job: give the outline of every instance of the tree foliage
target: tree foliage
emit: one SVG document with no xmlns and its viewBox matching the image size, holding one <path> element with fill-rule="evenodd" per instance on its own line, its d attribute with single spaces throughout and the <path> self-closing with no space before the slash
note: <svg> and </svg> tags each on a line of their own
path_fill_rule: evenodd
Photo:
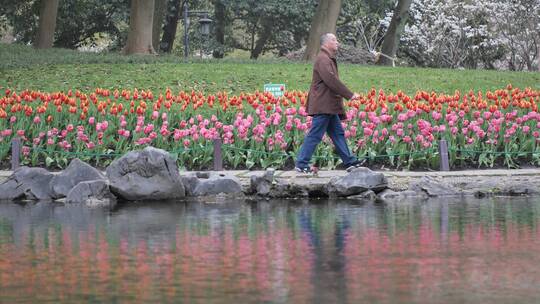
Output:
<svg viewBox="0 0 540 304">
<path fill-rule="evenodd" d="M 310 22 L 314 12 L 314 8 L 316 0 L 270 0 L 266 1 L 250 0 L 221 0 L 227 9 L 228 18 L 231 22 L 227 31 L 229 34 L 224 42 L 232 47 L 250 51 L 251 57 L 256 58 L 261 54 L 265 52 L 272 51 L 282 55 L 292 50 L 300 48 L 307 37 Z"/>
<path fill-rule="evenodd" d="M 86 44 L 95 44 L 100 37 L 96 34 L 106 35 L 112 43 L 122 44 L 125 40 L 129 8 L 129 0 L 111 0 L 107 1 L 95 0 L 61 0 L 58 10 L 54 46 L 66 48 L 76 48 Z M 16 1 L 2 0 L 0 14 L 6 17 L 8 24 L 12 26 L 16 41 L 23 43 L 33 43 L 37 34 L 40 0 L 20 0 Z"/>
<path fill-rule="evenodd" d="M 385 28 L 382 26 L 381 21 L 394 6 L 395 0 L 344 0 L 342 4 L 342 11 L 338 20 L 337 27 L 337 34 L 340 41 L 370 51 L 379 48 L 382 42 Z"/>
<path fill-rule="evenodd" d="M 540 41 L 540 0 L 488 0 L 480 2 L 469 0 L 414 0 L 411 6 L 410 14 L 399 44 L 397 55 L 398 61 L 420 66 L 460 68 L 480 68 L 520 70 L 539 70 Z M 159 0 L 167 5 L 162 29 L 154 27 L 153 37 L 159 29 L 160 49 L 177 54 L 183 53 L 183 39 L 175 39 L 177 35 L 184 35 L 183 4 L 187 3 L 190 10 L 204 10 L 210 12 L 214 29 L 209 37 L 200 36 L 197 16 L 193 16 L 188 31 L 191 56 L 203 49 L 203 55 L 221 58 L 237 50 L 246 50 L 254 60 L 266 53 L 281 56 L 293 51 L 298 53 L 306 46 L 311 25 L 320 0 Z M 129 27 L 130 0 L 61 0 L 58 10 L 53 46 L 74 49 L 82 47 L 101 45 L 98 49 L 119 50 L 125 46 Z M 397 0 L 341 0 L 341 8 L 336 26 L 337 36 L 341 43 L 364 53 L 375 50 L 379 52 Z M 0 34 L 8 30 L 18 43 L 35 44 L 39 18 L 40 0 L 0 0 Z"/>
</svg>

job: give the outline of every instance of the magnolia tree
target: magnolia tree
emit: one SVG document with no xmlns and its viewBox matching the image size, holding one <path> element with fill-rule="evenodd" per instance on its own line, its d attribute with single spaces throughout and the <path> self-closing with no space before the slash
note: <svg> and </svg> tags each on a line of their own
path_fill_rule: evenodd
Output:
<svg viewBox="0 0 540 304">
<path fill-rule="evenodd" d="M 507 50 L 504 59 L 509 69 L 514 70 L 521 70 L 526 67 L 529 71 L 535 70 L 540 70 L 540 0 L 520 0 L 516 1 L 494 1 L 491 19 L 493 22 L 493 30 L 499 34 L 498 37 L 505 46 Z M 536 68 L 534 63 L 536 59 Z"/>
<path fill-rule="evenodd" d="M 406 57 L 418 65 L 425 66 L 457 68 L 461 67 L 474 68 L 506 68 L 514 70 L 521 70 L 525 68 L 533 70 L 538 68 L 538 63 L 534 63 L 539 57 L 540 38 L 538 34 L 540 30 L 540 0 L 488 0 L 477 3 L 472 1 L 456 0 L 414 0 L 410 10 L 410 20 L 401 38 L 401 57 Z M 385 27 L 390 22 L 392 11 L 381 22 Z"/>
</svg>

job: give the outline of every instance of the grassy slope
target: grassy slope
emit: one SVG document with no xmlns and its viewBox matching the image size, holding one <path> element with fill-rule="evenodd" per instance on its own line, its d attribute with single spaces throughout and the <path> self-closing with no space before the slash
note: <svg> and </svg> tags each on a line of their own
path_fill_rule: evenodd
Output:
<svg viewBox="0 0 540 304">
<path fill-rule="evenodd" d="M 97 87 L 127 89 L 135 88 L 162 91 L 169 87 L 174 91 L 194 89 L 212 93 L 222 90 L 233 92 L 261 90 L 264 83 L 285 83 L 289 90 L 307 90 L 311 77 L 311 64 L 295 63 L 277 60 L 259 62 L 242 60 L 224 60 L 196 61 L 185 64 L 179 56 L 124 56 L 116 54 L 91 54 L 59 49 L 39 51 L 26 46 L 0 44 L 0 88 L 27 89 L 53 91 L 72 89 L 88 90 Z M 475 70 L 459 70 L 412 68 L 401 67 L 397 68 L 341 64 L 340 69 L 340 77 L 353 91 L 364 92 L 372 87 L 394 91 L 401 90 L 411 95 L 418 90 L 434 91 L 444 93 L 452 93 L 456 90 L 467 91 L 471 89 L 484 91 L 503 88 L 509 83 L 521 88 L 530 87 L 540 90 L 540 73 Z"/>
</svg>

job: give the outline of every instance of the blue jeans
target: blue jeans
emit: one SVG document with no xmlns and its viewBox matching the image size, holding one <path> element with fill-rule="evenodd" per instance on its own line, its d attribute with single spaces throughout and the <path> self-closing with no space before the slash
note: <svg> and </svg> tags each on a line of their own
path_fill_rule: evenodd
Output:
<svg viewBox="0 0 540 304">
<path fill-rule="evenodd" d="M 345 165 L 346 167 L 358 160 L 357 158 L 350 153 L 339 116 L 336 114 L 318 114 L 313 116 L 312 125 L 302 145 L 296 161 L 296 167 L 305 168 L 309 166 L 309 162 L 318 144 L 320 143 L 325 132 L 327 133 L 333 142 L 339 156 Z"/>
</svg>

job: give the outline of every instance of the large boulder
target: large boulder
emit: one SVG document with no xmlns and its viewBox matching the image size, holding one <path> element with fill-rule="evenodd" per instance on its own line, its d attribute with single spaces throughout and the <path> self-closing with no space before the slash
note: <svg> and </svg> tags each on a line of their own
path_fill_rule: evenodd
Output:
<svg viewBox="0 0 540 304">
<path fill-rule="evenodd" d="M 369 168 L 361 167 L 353 169 L 348 175 L 340 177 L 332 178 L 326 187 L 326 190 L 329 196 L 345 197 L 359 194 L 366 191 L 371 190 L 375 192 L 379 192 L 387 188 L 388 184 L 386 177 L 381 173 L 371 171 Z"/>
<path fill-rule="evenodd" d="M 133 151 L 112 162 L 110 166 L 106 169 L 107 176 L 110 182 L 110 189 L 116 196 L 126 200 L 134 201 L 139 200 L 160 200 L 173 199 L 185 197 L 185 189 L 180 178 L 179 172 L 175 162 L 167 152 L 163 150 L 151 147 L 148 147 L 141 151 Z"/>
<path fill-rule="evenodd" d="M 84 181 L 101 180 L 106 180 L 106 177 L 98 170 L 94 168 L 88 164 L 76 158 L 71 161 L 68 167 L 59 174 L 55 175 L 52 180 L 50 185 L 53 196 L 55 199 L 59 198 L 66 197 L 70 191 L 79 183 Z"/>
<path fill-rule="evenodd" d="M 222 174 L 210 174 L 209 178 L 200 178 L 196 184 L 192 192 L 192 196 L 205 196 L 221 194 L 243 194 L 241 185 L 239 181 L 236 177 L 230 175 Z"/>
<path fill-rule="evenodd" d="M 116 197 L 110 192 L 109 185 L 108 181 L 104 180 L 96 180 L 92 181 L 86 181 L 78 183 L 68 194 L 66 199 L 66 203 L 74 203 L 85 204 L 90 207 L 114 207 L 116 204 Z"/>
<path fill-rule="evenodd" d="M 53 196 L 50 187 L 50 183 L 53 177 L 53 174 L 42 168 L 32 168 L 23 166 L 15 170 L 13 174 L 6 180 L 0 184 L 0 200 L 17 200 L 21 199 L 32 200 L 51 200 Z"/>
</svg>

